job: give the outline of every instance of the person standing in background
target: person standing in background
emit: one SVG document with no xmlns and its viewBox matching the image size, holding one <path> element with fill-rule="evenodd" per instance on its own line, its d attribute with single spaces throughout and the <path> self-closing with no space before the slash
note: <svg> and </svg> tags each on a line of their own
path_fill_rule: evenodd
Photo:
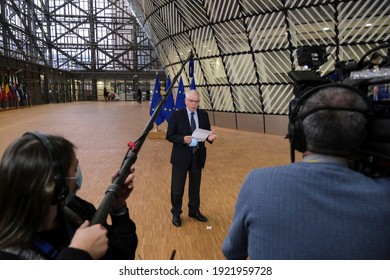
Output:
<svg viewBox="0 0 390 280">
<path fill-rule="evenodd" d="M 141 89 L 138 89 L 137 92 L 137 101 L 138 103 L 142 103 L 142 93 Z"/>
<path fill-rule="evenodd" d="M 106 88 L 105 86 L 104 88 L 104 101 L 107 102 L 108 101 L 108 97 L 109 93 Z"/>
</svg>

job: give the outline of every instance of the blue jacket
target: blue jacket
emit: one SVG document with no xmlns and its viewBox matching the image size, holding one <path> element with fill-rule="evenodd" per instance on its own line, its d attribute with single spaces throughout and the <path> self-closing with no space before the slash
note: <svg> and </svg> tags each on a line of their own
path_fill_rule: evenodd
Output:
<svg viewBox="0 0 390 280">
<path fill-rule="evenodd" d="M 242 185 L 236 205 L 232 223 L 222 249 L 226 259 L 278 259 L 282 260 L 293 259 L 300 260 L 309 259 L 390 259 L 390 178 L 373 179 L 362 174 L 351 170 L 345 166 L 333 163 L 320 163 L 300 162 L 284 166 L 256 169 L 251 171 Z"/>
</svg>

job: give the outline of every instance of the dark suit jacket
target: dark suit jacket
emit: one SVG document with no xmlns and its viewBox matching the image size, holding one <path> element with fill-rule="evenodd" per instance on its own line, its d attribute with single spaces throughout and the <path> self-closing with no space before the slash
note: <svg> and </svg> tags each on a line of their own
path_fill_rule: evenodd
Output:
<svg viewBox="0 0 390 280">
<path fill-rule="evenodd" d="M 184 143 L 184 136 L 192 134 L 186 107 L 173 113 L 169 119 L 166 137 L 167 140 L 173 143 L 173 145 L 170 162 L 173 166 L 184 169 L 188 169 L 190 167 L 192 154 L 192 148 Z M 199 128 L 203 129 L 210 130 L 210 125 L 209 118 L 207 112 L 199 109 L 198 108 L 197 112 L 199 124 Z M 206 148 L 204 142 L 199 142 L 199 150 L 196 152 L 199 153 L 200 165 L 203 169 L 206 159 Z"/>
</svg>

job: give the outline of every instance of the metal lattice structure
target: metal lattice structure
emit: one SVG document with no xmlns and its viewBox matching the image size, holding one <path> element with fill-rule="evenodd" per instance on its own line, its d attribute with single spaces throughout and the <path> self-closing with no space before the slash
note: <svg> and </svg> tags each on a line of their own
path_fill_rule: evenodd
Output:
<svg viewBox="0 0 390 280">
<path fill-rule="evenodd" d="M 333 70 L 335 62 L 342 60 L 358 60 L 370 49 L 389 41 L 390 1 L 386 0 L 203 0 L 9 0 L 0 0 L 0 18 L 2 33 L 0 40 L 0 55 L 55 69 L 70 71 L 72 78 L 81 80 L 80 90 L 96 96 L 102 91 L 99 80 L 107 81 L 106 73 L 117 75 L 121 73 L 122 77 L 115 76 L 115 83 L 132 84 L 132 88 L 136 88 L 139 73 L 148 71 L 153 74 L 163 65 L 166 73 L 175 76 L 191 49 L 195 55 L 195 79 L 197 87 L 203 97 L 200 106 L 207 110 L 225 112 L 283 115 L 288 114 L 288 104 L 293 96 L 293 83 L 287 74 L 291 70 L 302 70 L 297 61 L 297 50 L 303 46 L 324 46 L 329 58 L 318 70 L 322 75 Z M 30 83 L 34 83 L 35 95 L 44 94 L 61 75 L 53 76 L 38 82 L 43 70 L 39 68 L 32 70 L 40 73 L 31 74 Z M 57 88 L 72 88 L 65 79 Z M 186 87 L 192 82 L 187 73 L 183 78 Z"/>
<path fill-rule="evenodd" d="M 139 26 L 126 3 L 122 0 L 0 0 L 1 13 L 0 17 L 2 32 L 0 39 L 0 55 L 58 69 L 78 71 L 90 71 L 94 72 L 105 71 L 154 71 L 160 67 L 157 56 L 145 33 Z"/>
<path fill-rule="evenodd" d="M 317 70 L 322 74 L 332 71 L 336 61 L 345 60 L 359 60 L 369 49 L 389 41 L 390 37 L 390 0 L 332 0 L 328 1 L 310 0 L 306 1 L 292 0 L 134 0 L 129 2 L 130 8 L 153 43 L 166 72 L 172 76 L 176 74 L 181 64 L 191 50 L 195 53 L 195 68 L 194 72 L 197 88 L 203 96 L 201 106 L 208 110 L 227 112 L 275 114 L 288 114 L 288 102 L 293 96 L 293 83 L 287 74 L 290 70 L 302 70 L 297 61 L 297 49 L 303 46 L 324 46 L 328 55 L 328 61 Z M 191 81 L 188 75 L 182 78 L 188 86 Z"/>
</svg>

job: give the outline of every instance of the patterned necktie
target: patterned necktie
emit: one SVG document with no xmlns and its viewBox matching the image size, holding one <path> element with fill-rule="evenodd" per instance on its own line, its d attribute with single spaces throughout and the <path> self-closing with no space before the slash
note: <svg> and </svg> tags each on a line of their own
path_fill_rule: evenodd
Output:
<svg viewBox="0 0 390 280">
<path fill-rule="evenodd" d="M 191 112 L 191 127 L 192 133 L 196 128 L 196 124 L 194 118 L 194 112 Z M 193 148 L 192 146 L 192 153 L 196 153 L 197 149 L 198 151 L 198 146 L 194 146 Z"/>
<path fill-rule="evenodd" d="M 194 118 L 194 112 L 191 112 L 191 127 L 192 133 L 196 128 L 196 124 Z"/>
</svg>

